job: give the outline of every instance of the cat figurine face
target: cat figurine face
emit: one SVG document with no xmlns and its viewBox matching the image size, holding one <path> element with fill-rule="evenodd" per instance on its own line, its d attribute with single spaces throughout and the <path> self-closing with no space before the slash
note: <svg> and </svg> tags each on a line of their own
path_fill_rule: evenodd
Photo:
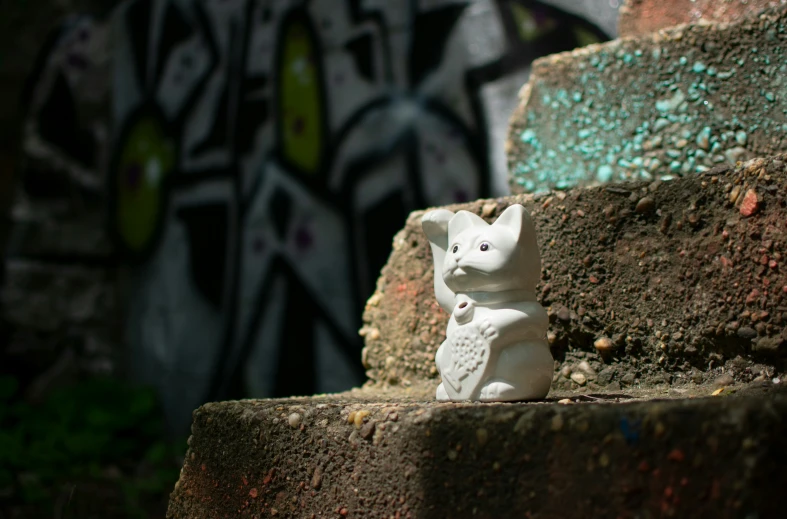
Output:
<svg viewBox="0 0 787 519">
<path fill-rule="evenodd" d="M 540 275 L 540 258 L 534 228 L 527 211 L 520 205 L 512 205 L 491 226 L 471 212 L 459 211 L 447 224 L 448 246 L 442 266 L 442 277 L 447 287 L 454 293 L 475 292 L 495 292 L 514 289 L 534 291 Z"/>
</svg>

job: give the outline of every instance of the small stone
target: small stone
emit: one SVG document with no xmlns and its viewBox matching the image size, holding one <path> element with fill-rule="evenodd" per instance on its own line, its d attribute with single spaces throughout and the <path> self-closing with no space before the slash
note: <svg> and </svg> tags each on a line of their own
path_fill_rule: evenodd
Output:
<svg viewBox="0 0 787 519">
<path fill-rule="evenodd" d="M 748 217 L 753 215 L 758 211 L 759 207 L 757 195 L 755 190 L 749 189 L 744 196 L 743 200 L 740 207 L 740 214 L 745 217 Z"/>
<path fill-rule="evenodd" d="M 365 419 L 371 413 L 367 410 L 360 410 L 355 413 L 353 421 L 356 429 L 360 429 Z"/>
<path fill-rule="evenodd" d="M 571 399 L 565 398 L 566 399 L 562 399 L 557 402 L 558 404 L 565 405 L 573 404 L 573 402 Z"/>
<path fill-rule="evenodd" d="M 729 149 L 724 152 L 724 155 L 730 162 L 735 163 L 746 153 L 746 149 L 739 146 Z"/>
<path fill-rule="evenodd" d="M 387 370 L 391 370 L 396 364 L 396 358 L 392 356 L 388 356 L 385 360 L 385 369 Z"/>
<path fill-rule="evenodd" d="M 621 378 L 621 382 L 626 385 L 630 385 L 634 384 L 635 380 L 635 375 L 632 373 L 628 373 Z"/>
<path fill-rule="evenodd" d="M 672 334 L 672 339 L 675 341 L 679 341 L 683 338 L 683 334 L 680 332 L 676 332 Z"/>
<path fill-rule="evenodd" d="M 491 217 L 494 213 L 497 207 L 498 206 L 494 203 L 488 203 L 483 205 L 482 210 L 482 216 L 485 217 Z"/>
<path fill-rule="evenodd" d="M 599 353 L 604 354 L 608 353 L 614 350 L 616 346 L 614 342 L 610 338 L 606 337 L 601 337 L 594 342 L 594 346 Z"/>
<path fill-rule="evenodd" d="M 587 379 L 585 375 L 581 373 L 572 373 L 570 377 L 572 381 L 576 383 L 581 386 L 585 385 L 587 381 Z"/>
<path fill-rule="evenodd" d="M 729 199 L 731 203 L 735 203 L 740 195 L 741 187 L 740 185 L 736 185 L 731 190 L 729 195 Z"/>
<path fill-rule="evenodd" d="M 311 486 L 315 489 L 319 489 L 321 485 L 322 481 L 323 470 L 321 466 L 318 466 L 315 470 L 311 482 Z"/>
<path fill-rule="evenodd" d="M 617 381 L 613 381 L 608 384 L 607 383 L 606 389 L 612 391 L 620 391 L 621 389 L 620 383 Z"/>
<path fill-rule="evenodd" d="M 702 383 L 703 379 L 703 375 L 699 372 L 694 372 L 690 377 L 693 383 L 699 384 Z"/>
<path fill-rule="evenodd" d="M 757 289 L 753 289 L 749 294 L 746 299 L 746 304 L 751 304 L 755 302 L 759 299 L 760 295 L 760 293 Z"/>
<path fill-rule="evenodd" d="M 734 384 L 734 378 L 730 375 L 725 373 L 721 375 L 714 380 L 714 385 L 718 387 L 725 387 Z"/>
<path fill-rule="evenodd" d="M 777 354 L 784 344 L 784 340 L 780 337 L 762 337 L 752 345 L 752 351 L 755 353 L 765 355 L 772 355 Z"/>
<path fill-rule="evenodd" d="M 737 329 L 737 335 L 744 339 L 753 339 L 757 337 L 757 332 L 753 328 L 746 326 Z"/>
<path fill-rule="evenodd" d="M 571 319 L 570 315 L 570 311 L 566 307 L 562 307 L 557 313 L 557 318 L 562 321 L 565 322 L 570 322 Z"/>
<path fill-rule="evenodd" d="M 698 135 L 696 139 L 696 143 L 700 149 L 707 151 L 709 148 L 710 135 L 711 131 L 709 127 L 705 127 Z"/>
<path fill-rule="evenodd" d="M 249 496 L 252 498 L 256 498 L 258 495 L 258 490 L 255 488 L 251 488 L 249 492 Z"/>
<path fill-rule="evenodd" d="M 293 413 L 288 416 L 288 421 L 289 425 L 293 428 L 297 428 L 301 423 L 301 415 L 297 413 Z"/>
<path fill-rule="evenodd" d="M 560 372 L 563 377 L 568 378 L 569 378 L 572 372 L 572 370 L 570 366 L 564 366 L 561 370 Z"/>
<path fill-rule="evenodd" d="M 591 376 L 595 376 L 596 372 L 586 360 L 582 360 L 578 365 L 578 369 L 585 373 L 587 375 Z"/>
<path fill-rule="evenodd" d="M 635 209 L 637 213 L 643 214 L 651 212 L 655 208 L 655 203 L 653 199 L 647 196 L 640 199 L 637 203 Z"/>
<path fill-rule="evenodd" d="M 375 431 L 376 424 L 374 421 L 370 421 L 362 425 L 360 430 L 360 434 L 362 438 L 366 440 L 370 439 L 373 435 Z"/>
</svg>

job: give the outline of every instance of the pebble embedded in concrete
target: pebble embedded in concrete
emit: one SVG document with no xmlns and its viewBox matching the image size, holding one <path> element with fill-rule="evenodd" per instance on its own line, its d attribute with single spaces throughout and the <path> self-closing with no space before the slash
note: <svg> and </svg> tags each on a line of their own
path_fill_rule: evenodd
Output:
<svg viewBox="0 0 787 519">
<path fill-rule="evenodd" d="M 581 386 L 585 385 L 587 381 L 587 377 L 584 374 L 576 372 L 572 373 L 570 377 L 572 381 L 576 383 Z"/>
<path fill-rule="evenodd" d="M 643 214 L 651 212 L 654 208 L 655 204 L 654 200 L 650 197 L 642 197 L 636 205 L 635 210 L 638 213 Z"/>
</svg>

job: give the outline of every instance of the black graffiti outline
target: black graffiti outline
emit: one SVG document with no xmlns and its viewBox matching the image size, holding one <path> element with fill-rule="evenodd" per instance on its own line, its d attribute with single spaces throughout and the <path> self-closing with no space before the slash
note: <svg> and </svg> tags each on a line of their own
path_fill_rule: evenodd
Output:
<svg viewBox="0 0 787 519">
<path fill-rule="evenodd" d="M 176 186 L 184 184 L 183 177 L 192 177 L 192 172 L 187 175 L 182 171 L 182 141 L 183 129 L 188 116 L 192 111 L 217 68 L 218 62 L 218 49 L 216 41 L 211 31 L 208 16 L 200 2 L 194 2 L 194 12 L 196 24 L 194 28 L 195 33 L 204 39 L 208 53 L 208 67 L 186 98 L 179 112 L 172 119 L 168 118 L 156 101 L 156 84 L 148 85 L 145 77 L 137 78 L 143 95 L 140 104 L 128 114 L 121 125 L 117 138 L 113 142 L 113 148 L 107 173 L 107 184 L 109 188 L 107 195 L 107 233 L 115 250 L 119 252 L 121 257 L 132 265 L 139 265 L 150 259 L 151 255 L 159 246 L 164 233 L 171 197 Z M 135 251 L 126 246 L 117 226 L 118 206 L 116 187 L 122 173 L 117 169 L 129 135 L 133 131 L 135 124 L 145 116 L 153 117 L 161 127 L 165 135 L 170 136 L 174 146 L 175 160 L 171 172 L 162 180 L 158 222 L 149 243 L 139 251 Z M 202 175 L 201 178 L 208 179 L 211 175 Z M 149 9 L 148 16 L 152 17 L 153 11 Z M 159 55 L 155 59 L 162 59 Z"/>
</svg>

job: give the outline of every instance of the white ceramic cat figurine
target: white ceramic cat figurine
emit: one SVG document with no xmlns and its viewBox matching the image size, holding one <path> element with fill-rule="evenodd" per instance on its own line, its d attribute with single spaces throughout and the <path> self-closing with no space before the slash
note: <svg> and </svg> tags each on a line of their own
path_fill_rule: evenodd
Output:
<svg viewBox="0 0 787 519">
<path fill-rule="evenodd" d="M 441 307 L 451 315 L 446 332 L 447 338 L 436 352 L 436 364 L 442 379 L 435 396 L 439 400 L 513 401 L 545 398 L 550 388 L 553 371 L 553 360 L 545 337 L 548 324 L 548 315 L 536 299 L 535 290 L 540 277 L 541 263 L 534 226 L 526 209 L 519 204 L 508 207 L 491 226 L 478 216 L 466 211 L 453 212 L 443 209 L 427 212 L 422 219 L 422 226 L 431 244 L 435 267 L 434 284 L 436 297 Z"/>
</svg>

